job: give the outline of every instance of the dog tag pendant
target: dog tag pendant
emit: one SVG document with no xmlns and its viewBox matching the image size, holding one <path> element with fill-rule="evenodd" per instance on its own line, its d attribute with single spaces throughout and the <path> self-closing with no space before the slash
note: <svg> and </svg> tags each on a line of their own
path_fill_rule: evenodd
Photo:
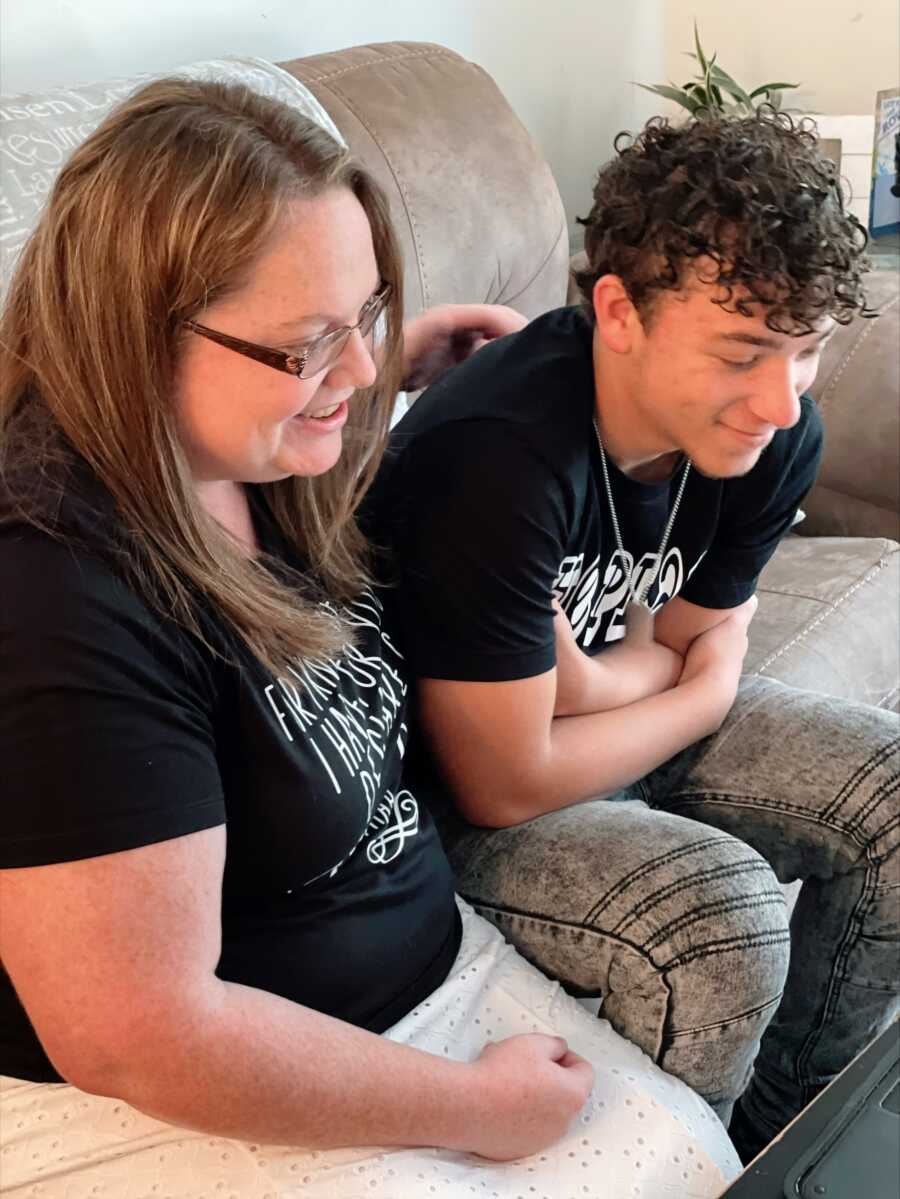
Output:
<svg viewBox="0 0 900 1199">
<path fill-rule="evenodd" d="M 625 613 L 625 639 L 634 644 L 648 644 L 653 641 L 654 633 L 654 613 L 646 603 L 633 601 L 627 605 Z"/>
</svg>

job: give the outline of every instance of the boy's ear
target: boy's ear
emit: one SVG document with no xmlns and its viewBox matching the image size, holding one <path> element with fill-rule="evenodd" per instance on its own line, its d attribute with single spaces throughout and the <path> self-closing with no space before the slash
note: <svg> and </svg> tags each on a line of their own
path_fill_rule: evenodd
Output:
<svg viewBox="0 0 900 1199">
<path fill-rule="evenodd" d="M 639 316 L 620 276 L 608 274 L 600 277 L 593 286 L 592 303 L 598 333 L 604 345 L 615 353 L 628 353 L 634 348 L 636 332 L 641 328 Z"/>
</svg>

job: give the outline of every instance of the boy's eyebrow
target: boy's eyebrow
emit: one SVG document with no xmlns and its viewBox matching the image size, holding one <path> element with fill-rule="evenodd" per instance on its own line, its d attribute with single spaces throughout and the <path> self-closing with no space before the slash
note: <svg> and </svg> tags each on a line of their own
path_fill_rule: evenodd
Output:
<svg viewBox="0 0 900 1199">
<path fill-rule="evenodd" d="M 782 343 L 777 339 L 760 335 L 734 331 L 736 332 L 722 332 L 717 335 L 719 340 L 739 343 L 762 348 L 776 349 L 780 348 Z"/>
<path fill-rule="evenodd" d="M 736 331 L 734 332 L 722 332 L 717 335 L 718 339 L 768 349 L 780 349 L 784 342 L 772 337 Z M 821 343 L 829 339 L 834 332 L 834 327 L 824 331 L 817 336 L 816 342 Z"/>
</svg>

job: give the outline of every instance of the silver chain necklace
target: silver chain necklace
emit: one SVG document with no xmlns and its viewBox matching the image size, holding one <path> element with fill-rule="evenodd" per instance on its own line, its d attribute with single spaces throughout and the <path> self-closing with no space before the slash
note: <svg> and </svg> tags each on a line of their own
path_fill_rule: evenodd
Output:
<svg viewBox="0 0 900 1199">
<path fill-rule="evenodd" d="M 649 572 L 639 587 L 632 582 L 626 605 L 625 618 L 626 636 L 631 640 L 651 641 L 653 637 L 654 615 L 647 601 L 647 596 L 659 577 L 664 556 L 682 499 L 692 464 L 690 459 L 686 459 L 678 491 L 660 542 L 655 567 Z M 608 469 L 607 459 L 595 414 L 593 424 L 600 455 L 603 476 L 616 543 L 625 569 L 627 560 L 616 512 Z"/>
</svg>

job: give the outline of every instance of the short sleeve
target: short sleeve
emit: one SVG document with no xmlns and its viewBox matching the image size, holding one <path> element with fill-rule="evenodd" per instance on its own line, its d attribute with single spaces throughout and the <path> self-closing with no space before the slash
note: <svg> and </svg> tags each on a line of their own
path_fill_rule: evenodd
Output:
<svg viewBox="0 0 900 1199">
<path fill-rule="evenodd" d="M 0 806 L 0 867 L 41 865 L 121 851 L 191 833 L 225 822 L 225 807 L 215 753 L 213 681 L 186 635 L 154 614 L 104 563 L 34 530 L 8 528 L 0 537 L 0 568 L 4 582 L 0 598 L 0 760 L 3 764 L 3 802 Z"/>
<path fill-rule="evenodd" d="M 446 424 L 415 439 L 404 451 L 401 468 L 392 474 L 390 503 L 399 514 L 393 541 L 400 567 L 404 649 L 415 676 L 468 681 L 500 681 L 536 676 L 556 664 L 551 589 L 564 544 L 566 503 L 562 485 L 538 452 L 510 424 L 488 420 L 464 420 Z"/>
<path fill-rule="evenodd" d="M 760 573 L 793 523 L 799 506 L 815 480 L 823 449 L 823 432 L 821 418 L 813 400 L 808 396 L 802 396 L 800 421 L 793 428 L 777 434 L 755 467 L 745 477 L 725 482 L 720 520 L 712 546 L 680 593 L 683 598 L 698 605 L 711 608 L 730 608 L 741 604 L 754 593 Z"/>
</svg>

